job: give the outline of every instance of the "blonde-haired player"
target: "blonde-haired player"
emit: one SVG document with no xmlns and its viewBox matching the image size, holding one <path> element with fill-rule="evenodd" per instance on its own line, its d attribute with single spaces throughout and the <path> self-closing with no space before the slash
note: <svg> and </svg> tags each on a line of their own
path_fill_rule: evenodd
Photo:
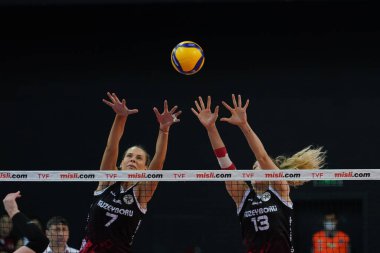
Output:
<svg viewBox="0 0 380 253">
<path fill-rule="evenodd" d="M 301 185 L 305 182 L 300 181 L 291 183 L 285 180 L 278 181 L 253 181 L 249 183 L 242 181 L 226 181 L 226 187 L 229 194 L 235 202 L 237 209 L 237 213 L 240 219 L 244 241 L 248 253 L 289 253 L 294 252 L 292 244 L 292 215 L 293 205 L 289 195 L 291 186 Z M 247 100 L 243 107 L 240 94 L 237 101 L 234 95 L 232 95 L 233 107 L 222 101 L 223 105 L 230 111 L 231 116 L 220 120 L 238 126 L 244 135 L 256 159 L 253 169 L 261 169 L 276 170 L 292 168 L 293 169 L 318 169 L 323 166 L 325 158 L 325 153 L 319 148 L 308 147 L 288 158 L 283 156 L 273 159 L 269 156 L 260 140 L 249 124 L 247 118 L 246 110 L 249 104 L 249 100 Z M 210 141 L 221 168 L 235 170 L 235 166 L 229 157 L 227 151 L 216 126 L 216 121 L 218 117 L 219 108 L 217 105 L 213 113 L 211 109 L 211 97 L 208 97 L 206 106 L 200 96 L 199 101 L 195 101 L 196 109 L 191 108 L 193 112 L 198 118 L 202 125 L 206 128 Z"/>
</svg>

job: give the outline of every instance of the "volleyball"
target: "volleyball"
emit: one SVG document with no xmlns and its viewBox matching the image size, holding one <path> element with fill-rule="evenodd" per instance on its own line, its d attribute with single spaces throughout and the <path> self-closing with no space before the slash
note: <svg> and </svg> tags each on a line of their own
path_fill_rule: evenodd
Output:
<svg viewBox="0 0 380 253">
<path fill-rule="evenodd" d="M 171 56 L 171 61 L 173 66 L 179 73 L 187 75 L 191 75 L 197 73 L 202 67 L 204 63 L 205 59 L 204 54 L 202 49 L 199 45 L 194 42 L 190 41 L 184 41 L 176 45 L 172 51 Z"/>
</svg>

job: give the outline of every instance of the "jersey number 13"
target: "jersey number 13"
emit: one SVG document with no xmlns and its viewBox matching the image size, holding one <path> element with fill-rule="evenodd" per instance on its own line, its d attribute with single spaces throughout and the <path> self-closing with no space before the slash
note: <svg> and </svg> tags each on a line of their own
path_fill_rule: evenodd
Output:
<svg viewBox="0 0 380 253">
<path fill-rule="evenodd" d="M 252 223 L 253 222 L 255 229 L 256 232 L 261 231 L 268 230 L 269 228 L 268 216 L 267 215 L 264 215 L 260 216 L 251 218 Z"/>
</svg>

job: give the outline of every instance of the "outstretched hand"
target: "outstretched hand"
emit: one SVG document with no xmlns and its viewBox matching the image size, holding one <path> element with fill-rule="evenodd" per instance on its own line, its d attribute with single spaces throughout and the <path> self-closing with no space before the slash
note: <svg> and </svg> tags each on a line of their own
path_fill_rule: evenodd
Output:
<svg viewBox="0 0 380 253">
<path fill-rule="evenodd" d="M 164 132 L 168 132 L 170 128 L 171 125 L 180 121 L 180 119 L 176 118 L 183 112 L 181 111 L 176 112 L 178 106 L 174 106 L 169 112 L 168 105 L 168 103 L 166 99 L 164 102 L 164 109 L 162 113 L 161 114 L 155 106 L 153 109 L 153 110 L 160 125 L 160 130 Z"/>
<path fill-rule="evenodd" d="M 7 194 L 5 198 L 3 200 L 4 207 L 8 214 L 11 218 L 17 213 L 19 212 L 18 206 L 16 200 L 16 199 L 21 197 L 20 191 L 16 192 Z"/>
<path fill-rule="evenodd" d="M 102 100 L 105 104 L 112 108 L 114 112 L 118 115 L 127 117 L 129 115 L 134 114 L 138 112 L 138 109 L 128 109 L 128 107 L 126 105 L 126 100 L 124 99 L 123 98 L 121 102 L 119 99 L 116 95 L 115 93 L 106 92 L 109 98 L 110 101 L 109 101 L 105 99 Z"/>
<path fill-rule="evenodd" d="M 244 106 L 242 106 L 242 102 L 241 95 L 238 95 L 238 100 L 237 102 L 234 94 L 232 94 L 232 97 L 233 107 L 229 106 L 226 102 L 222 101 L 222 103 L 225 107 L 225 108 L 231 112 L 231 116 L 228 118 L 222 118 L 219 120 L 238 126 L 242 126 L 247 123 L 247 117 L 246 110 L 249 104 L 249 100 L 248 98 Z"/>
<path fill-rule="evenodd" d="M 211 98 L 209 95 L 207 98 L 207 103 L 206 108 L 202 98 L 199 95 L 198 100 L 199 98 L 199 104 L 197 100 L 194 101 L 197 109 L 191 108 L 192 111 L 197 117 L 203 126 L 207 129 L 214 126 L 217 119 L 218 118 L 219 106 L 216 106 L 214 112 L 211 111 Z"/>
</svg>

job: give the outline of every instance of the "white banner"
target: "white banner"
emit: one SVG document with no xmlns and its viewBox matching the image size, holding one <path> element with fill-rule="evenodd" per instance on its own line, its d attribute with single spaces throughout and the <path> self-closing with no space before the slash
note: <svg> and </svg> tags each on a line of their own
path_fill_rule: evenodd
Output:
<svg viewBox="0 0 380 253">
<path fill-rule="evenodd" d="M 328 180 L 380 180 L 380 169 L 327 169 L 323 170 L 232 170 L 166 170 L 156 171 L 158 170 L 140 171 L 133 170 L 125 171 L 0 171 L 0 181 L 17 182 L 24 181 L 47 182 L 74 182 L 78 181 L 82 182 L 113 181 L 246 181 L 255 180 L 276 181 L 280 180 L 293 181 Z"/>
</svg>

